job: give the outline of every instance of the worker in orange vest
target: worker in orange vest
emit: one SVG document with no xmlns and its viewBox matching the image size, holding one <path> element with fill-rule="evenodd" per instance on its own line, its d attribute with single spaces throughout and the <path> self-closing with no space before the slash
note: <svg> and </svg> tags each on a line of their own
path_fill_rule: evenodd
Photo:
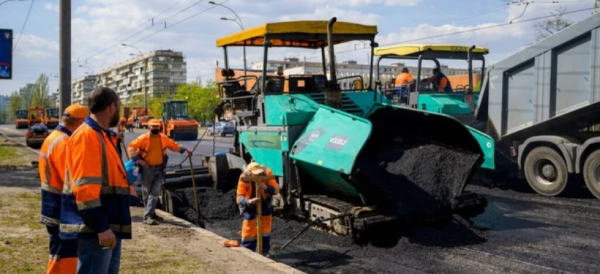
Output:
<svg viewBox="0 0 600 274">
<path fill-rule="evenodd" d="M 273 196 L 279 194 L 279 186 L 276 180 L 272 179 L 265 182 L 261 182 L 257 187 L 261 192 L 261 197 L 256 197 L 256 193 L 252 182 L 245 182 L 240 179 L 238 183 L 236 195 L 236 201 L 239 206 L 240 212 L 244 219 L 242 226 L 241 245 L 253 251 L 256 251 L 257 245 L 257 237 L 256 204 L 261 200 L 262 218 L 261 216 L 263 238 L 263 255 L 268 255 L 270 248 L 270 238 L 272 223 L 272 215 L 273 209 L 271 203 Z M 242 176 L 268 176 L 273 174 L 271 170 L 255 162 L 251 162 L 247 167 Z"/>
<path fill-rule="evenodd" d="M 161 121 L 157 119 L 153 119 L 148 122 L 150 132 L 142 135 L 130 142 L 128 149 L 129 156 L 132 160 L 137 162 L 141 168 L 140 172 L 141 176 L 144 198 L 146 207 L 144 215 L 144 224 L 153 225 L 158 225 L 162 219 L 155 212 L 159 194 L 164 180 L 164 171 L 167 161 L 167 149 L 181 153 L 187 152 L 190 158 L 193 154 L 191 150 L 187 149 L 160 132 L 161 125 Z"/>
<path fill-rule="evenodd" d="M 120 99 L 114 90 L 98 86 L 90 95 L 89 100 L 90 116 L 86 118 L 84 123 L 70 137 L 67 147 L 67 181 L 63 189 L 60 229 L 60 237 L 66 239 L 76 239 L 78 243 L 78 273 L 118 273 L 120 266 L 122 239 L 132 239 L 131 215 L 129 207 L 130 187 L 124 165 L 121 158 L 116 150 L 116 133 L 109 129 L 118 126 L 119 119 Z"/>
<path fill-rule="evenodd" d="M 433 75 L 426 80 L 433 84 L 434 88 L 434 91 L 439 92 L 453 92 L 450 81 L 449 80 L 446 75 L 441 72 L 439 68 L 434 68 L 432 71 Z"/>
<path fill-rule="evenodd" d="M 408 68 L 404 67 L 401 71 L 401 73 L 397 75 L 396 79 L 395 80 L 395 87 L 397 87 L 404 86 L 409 84 L 413 81 L 413 77 L 409 72 Z"/>
<path fill-rule="evenodd" d="M 65 180 L 66 153 L 69 136 L 82 124 L 89 113 L 87 108 L 78 104 L 74 104 L 65 109 L 63 115 L 61 124 L 46 138 L 40 150 L 38 170 L 41 181 L 42 204 L 41 209 L 41 222 L 46 225 L 46 228 L 49 234 L 49 257 L 47 273 L 58 273 L 63 274 L 76 273 L 77 263 L 77 240 L 60 239 L 59 235 L 59 231 L 61 208 L 61 197 Z"/>
<path fill-rule="evenodd" d="M 394 85 L 395 89 L 395 95 L 402 95 L 407 96 L 410 91 L 410 87 L 409 86 L 413 81 L 413 77 L 409 72 L 408 68 L 404 67 L 401 72 L 396 78 L 395 81 Z"/>
</svg>

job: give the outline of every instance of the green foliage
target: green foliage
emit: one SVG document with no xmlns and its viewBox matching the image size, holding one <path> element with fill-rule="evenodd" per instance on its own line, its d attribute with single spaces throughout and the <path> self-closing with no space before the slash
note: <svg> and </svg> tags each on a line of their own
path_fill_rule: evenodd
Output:
<svg viewBox="0 0 600 274">
<path fill-rule="evenodd" d="M 217 92 L 213 81 L 209 81 L 203 85 L 200 81 L 179 86 L 174 96 L 174 99 L 181 100 L 188 100 L 188 112 L 190 117 L 199 121 L 204 121 L 209 118 L 213 117 L 213 113 L 216 106 L 221 103 L 220 99 L 217 96 Z"/>
<path fill-rule="evenodd" d="M 566 8 L 559 8 L 554 11 L 549 13 L 553 16 L 544 21 L 539 22 L 535 25 L 536 31 L 536 41 L 539 41 L 554 34 L 555 33 L 560 31 L 572 25 L 572 22 L 568 21 L 567 19 L 563 18 L 564 13 L 566 12 Z"/>
<path fill-rule="evenodd" d="M 473 92 L 480 92 L 481 90 L 481 84 L 482 84 L 481 80 L 478 80 L 473 89 Z"/>
<path fill-rule="evenodd" d="M 49 77 L 42 73 L 38 78 L 36 82 L 32 97 L 31 104 L 29 107 L 39 107 L 44 108 L 52 106 L 49 96 Z"/>
<path fill-rule="evenodd" d="M 14 91 L 11 95 L 9 101 L 9 113 L 10 117 L 15 118 L 16 111 L 22 109 L 22 99 L 18 91 Z"/>
<path fill-rule="evenodd" d="M 144 107 L 144 95 L 142 94 L 137 94 L 133 96 L 132 96 L 131 100 L 128 102 L 126 106 L 132 108 L 139 108 Z"/>
<path fill-rule="evenodd" d="M 163 101 L 168 100 L 169 100 L 170 96 L 170 93 L 166 93 L 159 97 L 156 97 L 148 98 L 148 106 L 149 116 L 151 116 L 155 118 L 156 119 L 160 119 L 162 118 L 163 108 Z"/>
</svg>

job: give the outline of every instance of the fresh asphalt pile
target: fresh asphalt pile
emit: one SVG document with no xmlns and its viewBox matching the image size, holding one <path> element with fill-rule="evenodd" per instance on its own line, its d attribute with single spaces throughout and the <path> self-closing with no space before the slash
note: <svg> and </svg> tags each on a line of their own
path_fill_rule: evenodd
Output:
<svg viewBox="0 0 600 274">
<path fill-rule="evenodd" d="M 383 191 L 374 194 L 372 199 L 381 199 L 386 196 L 390 203 L 394 206 L 396 214 L 403 218 L 417 218 L 433 217 L 437 215 L 447 214 L 454 204 L 455 200 L 462 192 L 480 155 L 450 148 L 438 144 L 422 141 L 416 142 L 398 141 L 384 147 L 378 153 L 373 153 L 371 157 L 363 157 L 359 162 L 360 172 L 367 178 L 369 187 L 376 187 Z"/>
</svg>

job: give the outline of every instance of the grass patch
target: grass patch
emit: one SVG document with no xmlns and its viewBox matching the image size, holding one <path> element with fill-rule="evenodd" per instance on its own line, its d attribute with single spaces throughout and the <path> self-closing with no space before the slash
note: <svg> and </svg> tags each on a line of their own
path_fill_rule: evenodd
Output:
<svg viewBox="0 0 600 274">
<path fill-rule="evenodd" d="M 12 157 L 16 157 L 20 156 L 20 154 L 16 148 L 9 146 L 0 146 L 0 157 L 3 157 L 1 158 L 6 159 L 6 157 L 10 158 Z"/>
<path fill-rule="evenodd" d="M 8 165 L 12 166 L 25 165 L 29 164 L 29 160 L 20 152 L 18 148 L 10 146 L 0 146 L 0 165 Z"/>
<path fill-rule="evenodd" d="M 45 273 L 48 256 L 48 238 L 45 226 L 39 223 L 39 218 L 41 203 L 41 194 L 20 193 L 0 196 L 0 203 L 2 206 L 0 209 L 0 242 L 0 269 L 5 270 L 11 269 L 10 273 Z M 4 244 L 8 240 L 11 244 Z"/>
<path fill-rule="evenodd" d="M 0 273 L 46 273 L 48 253 L 48 236 L 44 225 L 39 222 L 41 206 L 41 195 L 36 193 L 21 193 L 0 195 L 0 245 Z M 123 240 L 121 264 L 121 273 L 128 273 L 220 273 L 199 259 L 172 247 L 166 247 L 148 239 L 133 240 Z M 11 244 L 4 244 L 8 240 Z"/>
</svg>

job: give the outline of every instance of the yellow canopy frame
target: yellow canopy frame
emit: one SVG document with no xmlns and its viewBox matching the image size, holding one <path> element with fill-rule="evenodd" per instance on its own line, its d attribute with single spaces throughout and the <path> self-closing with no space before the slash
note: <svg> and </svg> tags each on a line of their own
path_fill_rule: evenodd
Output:
<svg viewBox="0 0 600 274">
<path fill-rule="evenodd" d="M 216 47 L 243 46 L 264 46 L 267 39 L 271 47 L 296 47 L 317 49 L 327 46 L 327 27 L 328 21 L 293 21 L 289 22 L 268 23 L 264 25 L 245 30 L 216 40 Z M 366 25 L 344 22 L 336 22 L 333 28 L 335 44 L 343 43 L 353 40 L 374 40 L 374 36 L 378 33 L 376 26 Z"/>
</svg>

